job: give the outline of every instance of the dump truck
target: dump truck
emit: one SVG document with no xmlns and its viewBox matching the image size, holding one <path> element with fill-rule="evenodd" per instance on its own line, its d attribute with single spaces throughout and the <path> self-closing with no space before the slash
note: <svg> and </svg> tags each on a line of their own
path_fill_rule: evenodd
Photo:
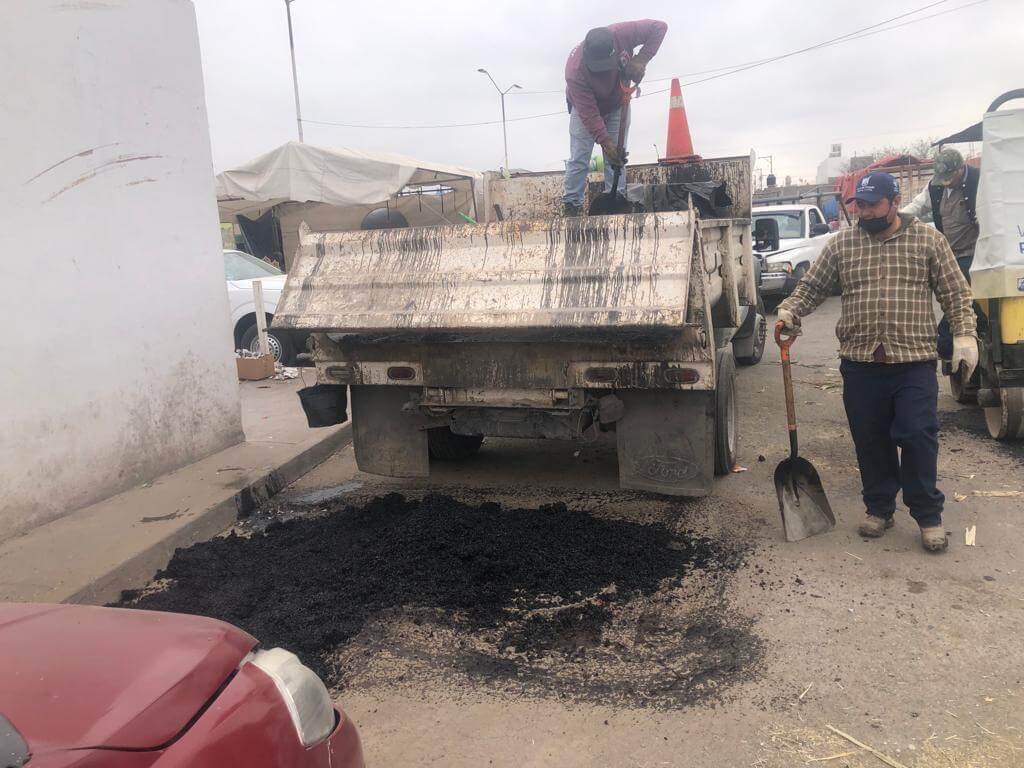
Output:
<svg viewBox="0 0 1024 768">
<path fill-rule="evenodd" d="M 477 223 L 350 232 L 315 232 L 303 227 L 299 247 L 274 319 L 274 326 L 309 331 L 318 384 L 300 393 L 311 425 L 339 423 L 350 406 L 356 462 L 361 471 L 393 477 L 428 477 L 431 460 L 460 459 L 475 453 L 487 437 L 590 441 L 615 439 L 621 487 L 677 496 L 700 496 L 711 492 L 713 475 L 729 473 L 738 461 L 736 364 L 759 361 L 767 325 L 759 304 L 751 237 L 751 158 L 744 156 L 630 170 L 636 213 L 570 218 L 550 215 Z"/>
</svg>

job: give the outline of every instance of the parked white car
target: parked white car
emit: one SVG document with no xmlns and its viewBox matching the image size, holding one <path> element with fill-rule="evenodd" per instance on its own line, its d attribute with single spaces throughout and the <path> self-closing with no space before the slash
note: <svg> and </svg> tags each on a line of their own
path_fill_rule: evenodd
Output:
<svg viewBox="0 0 1024 768">
<path fill-rule="evenodd" d="M 757 206 L 752 209 L 752 220 L 755 233 L 761 220 L 774 220 L 778 227 L 778 247 L 759 251 L 759 255 L 763 260 L 760 289 L 767 303 L 775 303 L 791 293 L 800 279 L 818 257 L 826 244 L 835 236 L 818 207 L 813 205 L 787 205 L 783 206 Z"/>
<path fill-rule="evenodd" d="M 266 315 L 270 350 L 276 361 L 288 365 L 294 364 L 296 351 L 304 349 L 305 338 L 299 338 L 293 333 L 269 328 L 286 279 L 286 274 L 264 260 L 238 250 L 225 250 L 223 254 L 235 349 L 246 349 L 259 352 L 259 345 L 252 282 L 258 279 L 262 282 L 264 310 Z"/>
</svg>

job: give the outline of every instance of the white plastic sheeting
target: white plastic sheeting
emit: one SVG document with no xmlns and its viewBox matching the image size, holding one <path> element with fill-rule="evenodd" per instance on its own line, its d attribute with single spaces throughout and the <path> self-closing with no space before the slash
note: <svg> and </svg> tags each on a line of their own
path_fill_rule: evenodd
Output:
<svg viewBox="0 0 1024 768">
<path fill-rule="evenodd" d="M 364 152 L 347 148 L 327 149 L 295 142 L 290 142 L 235 169 L 225 171 L 217 176 L 217 198 L 222 212 L 242 213 L 254 207 L 252 203 L 318 202 L 341 206 L 381 204 L 410 184 L 428 184 L 480 178 L 479 172 L 464 168 L 420 161 L 399 155 Z"/>
<path fill-rule="evenodd" d="M 983 119 L 983 144 L 980 185 L 977 207 L 980 235 L 971 272 L 974 294 L 982 299 L 1024 295 L 1024 109 L 990 111 Z"/>
</svg>

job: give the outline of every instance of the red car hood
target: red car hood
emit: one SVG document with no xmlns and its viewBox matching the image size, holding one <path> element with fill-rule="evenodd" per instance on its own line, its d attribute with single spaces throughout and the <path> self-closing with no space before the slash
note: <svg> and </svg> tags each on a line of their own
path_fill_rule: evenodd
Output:
<svg viewBox="0 0 1024 768">
<path fill-rule="evenodd" d="M 0 712 L 17 728 L 35 755 L 54 750 L 93 747 L 145 749 L 165 744 L 181 732 L 224 683 L 256 643 L 254 638 L 232 626 L 212 619 L 176 614 L 68 605 L 1 604 L 0 615 Z"/>
</svg>

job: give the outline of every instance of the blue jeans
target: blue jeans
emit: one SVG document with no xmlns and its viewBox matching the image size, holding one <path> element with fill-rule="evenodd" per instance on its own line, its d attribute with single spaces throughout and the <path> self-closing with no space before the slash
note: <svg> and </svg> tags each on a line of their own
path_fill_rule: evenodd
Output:
<svg viewBox="0 0 1024 768">
<path fill-rule="evenodd" d="M 909 507 L 911 515 L 921 527 L 940 526 L 945 497 L 937 488 L 938 427 L 937 406 L 938 386 L 935 361 L 899 364 L 859 363 L 843 359 L 840 370 L 844 381 L 843 399 L 856 451 L 862 482 L 863 498 L 869 515 L 891 519 L 895 510 L 897 493 L 902 489 L 904 503 Z"/>
<path fill-rule="evenodd" d="M 570 116 L 569 126 L 570 142 L 570 159 L 566 161 L 562 202 L 582 207 L 584 201 L 587 179 L 590 169 L 590 162 L 595 140 L 580 118 L 577 110 L 573 109 Z M 614 141 L 617 141 L 621 109 L 602 116 L 608 132 Z M 606 163 L 604 168 L 605 182 L 605 191 L 611 191 L 613 169 Z M 619 184 L 619 191 L 624 196 L 626 192 L 626 182 L 625 173 L 621 173 Z"/>
</svg>

